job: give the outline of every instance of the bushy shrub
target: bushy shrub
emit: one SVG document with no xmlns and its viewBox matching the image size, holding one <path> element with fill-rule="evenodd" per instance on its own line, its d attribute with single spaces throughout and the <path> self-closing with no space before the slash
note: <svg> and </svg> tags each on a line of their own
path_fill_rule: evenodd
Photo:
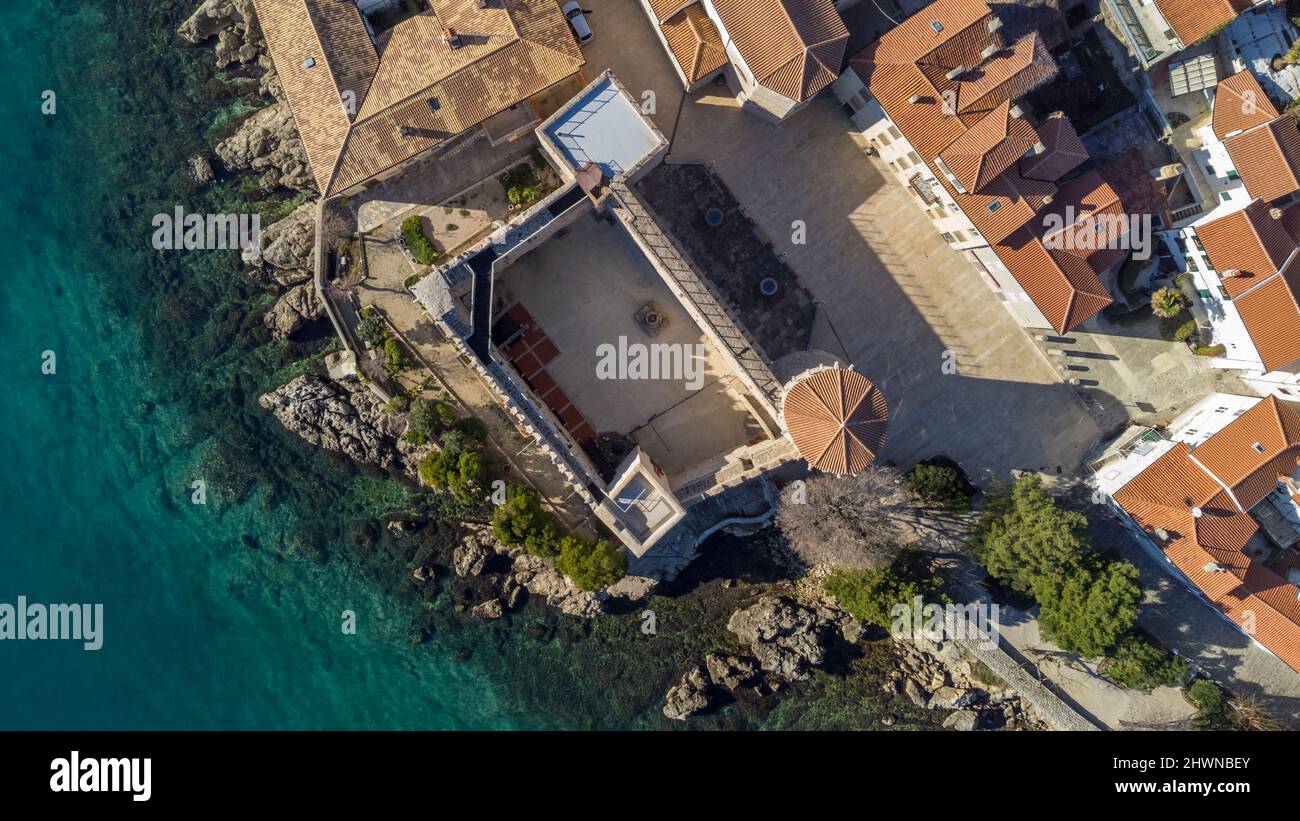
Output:
<svg viewBox="0 0 1300 821">
<path fill-rule="evenodd" d="M 1214 682 L 1204 679 L 1197 679 L 1189 688 L 1187 694 L 1189 698 L 1200 710 L 1196 723 L 1204 729 L 1215 730 L 1235 729 L 1228 708 L 1227 699 L 1222 689 Z"/>
<path fill-rule="evenodd" d="M 1185 309 L 1174 316 L 1162 319 L 1160 323 L 1160 332 L 1162 337 L 1168 341 L 1179 342 L 1184 342 L 1197 331 L 1197 325 L 1195 320 Z"/>
<path fill-rule="evenodd" d="M 890 611 L 898 604 L 910 605 L 918 595 L 927 603 L 939 603 L 949 601 L 942 591 L 942 582 L 933 572 L 928 557 L 922 551 L 910 550 L 901 554 L 884 569 L 834 569 L 823 581 L 823 590 L 837 600 L 841 607 L 859 621 L 888 628 L 894 619 Z"/>
<path fill-rule="evenodd" d="M 358 327 L 358 335 L 368 345 L 374 348 L 382 348 L 389 336 L 387 328 L 382 319 L 373 309 L 361 318 Z"/>
<path fill-rule="evenodd" d="M 1124 687 L 1148 692 L 1157 686 L 1180 686 L 1185 682 L 1189 672 L 1188 663 L 1163 648 L 1150 636 L 1143 631 L 1136 630 L 1119 641 L 1110 657 L 1105 664 L 1105 672 L 1117 683 Z"/>
<path fill-rule="evenodd" d="M 385 360 L 384 367 L 389 374 L 394 374 L 411 366 L 404 348 L 396 338 L 390 337 L 384 341 L 383 347 Z"/>
<path fill-rule="evenodd" d="M 418 398 L 412 400 L 408 414 L 408 426 L 406 438 L 416 444 L 423 444 L 434 439 L 442 431 L 455 422 L 455 411 L 443 401 Z"/>
<path fill-rule="evenodd" d="M 466 505 L 472 505 L 482 500 L 488 480 L 488 471 L 482 455 L 475 450 L 464 447 L 461 441 L 451 440 L 444 436 L 442 449 L 426 454 L 418 466 L 418 472 L 424 483 L 438 490 L 446 490 L 459 502 Z"/>
<path fill-rule="evenodd" d="M 469 416 L 458 421 L 456 425 L 458 431 L 473 439 L 482 442 L 487 440 L 487 429 L 482 420 L 476 417 Z"/>
<path fill-rule="evenodd" d="M 973 489 L 960 468 L 954 463 L 936 460 L 919 464 L 905 476 L 905 483 L 914 495 L 923 501 L 950 510 L 969 510 Z"/>
<path fill-rule="evenodd" d="M 1195 348 L 1194 353 L 1199 356 L 1208 357 L 1219 357 L 1225 355 L 1227 350 L 1225 345 L 1220 344 L 1209 346 L 1199 346 Z"/>
<path fill-rule="evenodd" d="M 594 591 L 615 583 L 624 577 L 627 571 L 627 559 L 623 551 L 603 540 L 594 543 L 576 536 L 570 535 L 560 539 L 560 551 L 555 563 L 556 569 L 568 576 L 580 590 Z"/>
<path fill-rule="evenodd" d="M 417 215 L 413 215 L 404 219 L 401 224 L 401 234 L 408 250 L 416 261 L 425 265 L 433 265 L 438 255 L 436 248 L 424 232 L 422 219 Z"/>
<path fill-rule="evenodd" d="M 530 164 L 524 163 L 506 173 L 502 182 L 511 204 L 518 206 L 530 205 L 540 199 L 539 183 L 535 168 Z"/>
</svg>

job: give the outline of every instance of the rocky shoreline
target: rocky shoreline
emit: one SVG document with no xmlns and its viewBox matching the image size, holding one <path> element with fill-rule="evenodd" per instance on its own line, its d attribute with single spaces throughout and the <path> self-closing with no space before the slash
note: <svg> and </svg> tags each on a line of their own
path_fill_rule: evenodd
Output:
<svg viewBox="0 0 1300 821">
<path fill-rule="evenodd" d="M 880 630 L 859 624 L 818 592 L 780 577 L 756 583 L 729 578 L 672 596 L 694 622 L 674 624 L 679 636 L 673 669 L 655 709 L 671 722 L 723 714 L 734 704 L 745 717 L 763 717 L 776 708 L 781 698 L 851 669 L 843 660 L 879 656 L 886 645 L 891 660 L 878 689 L 887 702 L 910 705 L 914 722 L 963 730 L 1042 727 L 1016 694 L 980 671 L 981 665 L 952 643 L 922 644 L 884 639 Z M 398 549 L 388 561 L 426 601 L 449 594 L 463 617 L 490 624 L 518 617 L 538 629 L 527 616 L 530 601 L 586 626 L 572 628 L 580 635 L 614 633 L 626 644 L 645 636 L 643 608 L 667 606 L 652 583 L 632 578 L 602 592 L 582 592 L 548 560 L 497 542 L 484 524 L 446 522 L 431 517 L 390 520 L 385 540 L 398 545 L 419 543 L 429 521 L 455 532 L 449 557 L 424 549 L 412 557 Z M 189 161 L 190 173 L 201 186 L 215 183 L 228 174 L 251 175 L 264 193 L 283 189 L 316 195 L 305 153 L 259 29 L 251 0 L 205 0 L 177 31 L 182 40 L 195 45 L 215 39 L 215 62 L 257 76 L 259 94 L 270 100 L 213 147 L 213 155 L 198 154 Z M 258 405 L 309 444 L 378 468 L 410 485 L 420 485 L 416 465 L 430 446 L 416 446 L 405 440 L 406 418 L 385 408 L 380 399 L 355 377 L 337 380 L 307 372 L 259 396 Z M 288 339 L 324 313 L 313 282 L 316 199 L 310 199 L 263 230 L 260 257 L 251 265 L 250 276 L 277 299 L 260 320 L 273 339 Z M 724 625 L 711 650 L 692 656 L 693 632 L 709 634 Z M 901 719 L 890 713 L 879 718 L 881 726 L 892 726 Z M 416 628 L 417 641 L 428 636 L 427 628 Z M 758 538 L 765 543 L 778 541 L 770 532 Z"/>
</svg>

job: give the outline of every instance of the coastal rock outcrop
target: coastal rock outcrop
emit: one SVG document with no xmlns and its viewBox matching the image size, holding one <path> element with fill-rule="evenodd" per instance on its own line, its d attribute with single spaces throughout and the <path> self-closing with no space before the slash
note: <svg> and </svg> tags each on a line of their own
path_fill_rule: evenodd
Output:
<svg viewBox="0 0 1300 821">
<path fill-rule="evenodd" d="M 705 656 L 704 662 L 710 679 L 714 684 L 729 691 L 734 691 L 743 686 L 753 683 L 761 674 L 753 659 L 714 653 Z"/>
<path fill-rule="evenodd" d="M 386 413 L 380 400 L 356 379 L 333 382 L 311 374 L 304 374 L 259 398 L 259 404 L 270 411 L 287 428 L 314 445 L 345 454 L 353 459 L 414 476 L 416 464 L 398 449 L 395 442 L 406 422 L 400 415 Z"/>
<path fill-rule="evenodd" d="M 297 131 L 295 121 L 287 103 L 280 101 L 259 110 L 243 122 L 234 133 L 216 146 L 215 151 L 228 169 L 261 172 L 260 185 L 264 191 L 272 191 L 279 187 L 315 193 L 315 184 L 303 145 Z"/>
<path fill-rule="evenodd" d="M 683 720 L 708 708 L 711 702 L 709 693 L 711 685 L 702 668 L 698 664 L 684 674 L 679 684 L 669 689 L 665 698 L 664 715 L 673 720 Z"/>
<path fill-rule="evenodd" d="M 733 613 L 726 628 L 750 646 L 762 669 L 791 680 L 802 680 L 809 677 L 811 669 L 821 665 L 825 656 L 825 642 L 835 623 L 815 610 L 783 597 L 764 596 L 751 606 Z"/>
<path fill-rule="evenodd" d="M 275 337 L 281 339 L 289 337 L 307 323 L 320 317 L 324 310 L 314 283 L 304 282 L 288 290 L 264 316 L 264 322 Z"/>
<path fill-rule="evenodd" d="M 263 277 L 286 287 L 300 283 L 310 278 L 314 270 L 315 220 L 316 203 L 313 199 L 300 205 L 284 217 L 271 224 L 261 232 L 261 252 L 258 259 L 258 265 Z"/>
<path fill-rule="evenodd" d="M 190 159 L 188 164 L 192 178 L 202 186 L 213 181 L 216 177 L 215 172 L 208 157 L 204 154 L 199 154 Z"/>
<path fill-rule="evenodd" d="M 525 590 L 566 614 L 585 618 L 589 618 L 604 612 L 604 594 L 579 590 L 568 577 L 556 570 L 551 560 L 528 554 L 521 547 L 504 545 L 492 538 L 488 528 L 468 532 L 453 552 L 453 571 L 462 578 L 480 577 L 494 554 L 510 558 L 509 570 L 498 575 L 494 573 L 496 598 L 509 610 L 514 609 L 521 601 Z"/>
<path fill-rule="evenodd" d="M 263 40 L 252 0 L 206 0 L 178 28 L 178 35 L 192 44 L 198 44 L 216 35 L 218 39 L 216 54 L 218 67 L 224 67 L 236 62 L 246 64 L 255 61 L 264 50 Z"/>
</svg>

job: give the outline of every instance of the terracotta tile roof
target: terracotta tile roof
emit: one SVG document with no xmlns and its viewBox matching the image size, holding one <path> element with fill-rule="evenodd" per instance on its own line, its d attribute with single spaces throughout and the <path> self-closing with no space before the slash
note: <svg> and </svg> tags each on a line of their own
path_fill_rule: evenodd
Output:
<svg viewBox="0 0 1300 821">
<path fill-rule="evenodd" d="M 1228 490 L 1237 510 L 1246 513 L 1277 487 L 1278 475 L 1291 475 L 1300 463 L 1300 415 L 1294 407 L 1272 396 L 1257 403 L 1249 410 L 1192 451 L 1192 459 L 1216 477 Z"/>
<path fill-rule="evenodd" d="M 1156 5 L 1179 39 L 1186 46 L 1193 45 L 1235 18 L 1238 10 L 1230 0 L 1156 0 Z"/>
<path fill-rule="evenodd" d="M 1243 628 L 1254 625 L 1253 637 L 1292 667 L 1300 671 L 1300 606 L 1296 587 L 1242 552 L 1259 527 L 1247 512 L 1276 487 L 1278 474 L 1293 472 L 1300 457 L 1300 415 L 1294 407 L 1269 396 L 1193 450 L 1180 441 L 1112 496 L 1162 548 L 1166 555 L 1213 604 Z M 1265 451 L 1261 454 L 1252 446 L 1258 442 Z"/>
<path fill-rule="evenodd" d="M 849 34 L 831 0 L 713 0 L 714 8 L 731 39 L 758 83 L 790 99 L 802 101 L 818 93 L 840 75 Z"/>
<path fill-rule="evenodd" d="M 692 3 L 663 22 L 660 26 L 672 54 L 689 82 L 695 82 L 725 65 L 727 61 L 724 45 L 715 25 L 699 3 Z"/>
<path fill-rule="evenodd" d="M 319 189 L 324 191 L 347 135 L 351 120 L 344 104 L 343 91 L 357 89 L 353 114 L 359 110 L 368 84 L 362 76 L 367 71 L 372 72 L 378 61 L 358 10 L 354 5 L 318 0 L 258 0 L 255 5 L 261 29 L 298 127 L 298 131 Z"/>
<path fill-rule="evenodd" d="M 811 466 L 819 470 L 840 475 L 856 474 L 872 463 L 885 440 L 888 423 L 888 408 L 884 396 L 872 382 L 854 370 L 842 368 L 826 368 L 802 376 L 785 393 L 782 409 L 784 424 L 796 446 Z"/>
<path fill-rule="evenodd" d="M 1027 226 L 994 247 L 994 251 L 1057 333 L 1064 333 L 1085 321 L 1109 305 L 1113 299 L 1088 261 L 1070 253 L 1046 248 L 1042 240 Z"/>
<path fill-rule="evenodd" d="M 1289 115 L 1283 115 L 1229 138 L 1224 144 L 1248 192 L 1252 197 L 1272 201 L 1300 190 L 1300 177 L 1296 174 L 1300 166 L 1300 130 L 1295 119 Z"/>
<path fill-rule="evenodd" d="M 985 115 L 941 152 L 940 159 L 968 191 L 975 192 L 981 190 L 1033 149 L 1038 140 L 1037 132 L 1022 114 L 1013 115 L 1011 101 L 1007 100 Z"/>
<path fill-rule="evenodd" d="M 1037 129 L 1009 115 L 1015 99 L 1055 75 L 1056 67 L 1036 33 L 1005 44 L 989 6 L 980 0 L 936 0 L 854 56 L 848 62 L 893 121 L 1054 328 L 1065 333 L 1112 302 L 1097 273 L 1117 261 L 1115 252 L 1102 251 L 1078 254 L 1045 247 L 1037 213 L 1054 199 L 1086 211 L 1120 208 L 1114 190 L 1097 175 L 1086 175 L 1061 199 L 1054 181 L 1087 160 L 1087 154 L 1065 115 L 1055 114 Z M 1033 158 L 1024 155 L 1041 140 L 1044 150 Z M 967 192 L 958 191 L 954 178 Z"/>
<path fill-rule="evenodd" d="M 649 0 L 649 4 L 656 17 L 656 22 L 662 23 L 689 5 L 698 3 L 698 0 Z"/>
<path fill-rule="evenodd" d="M 1021 159 L 1019 166 L 1020 175 L 1030 179 L 1052 181 L 1059 179 L 1064 175 L 1089 159 L 1089 155 L 1068 118 L 1061 112 L 1055 112 L 1047 117 L 1038 127 L 1037 132 L 1044 149 L 1041 153 Z"/>
<path fill-rule="evenodd" d="M 1231 134 L 1265 124 L 1279 116 L 1279 112 L 1263 89 L 1252 71 L 1247 69 L 1227 77 L 1218 83 L 1213 105 L 1212 130 L 1221 140 Z"/>
<path fill-rule="evenodd" d="M 1300 363 L 1300 273 L 1300 253 L 1283 271 L 1233 301 L 1266 371 L 1282 369 L 1291 370 Z"/>
<path fill-rule="evenodd" d="M 434 9 L 404 20 L 390 31 L 377 57 L 356 6 L 331 0 L 253 0 L 269 49 L 283 84 L 319 188 L 327 195 L 346 189 L 400 163 L 576 73 L 585 60 L 554 0 L 503 0 L 480 10 L 476 0 L 431 0 Z M 462 35 L 463 46 L 454 50 L 441 42 L 443 24 Z M 355 119 L 343 110 L 342 91 L 357 89 Z M 314 57 L 315 66 L 303 68 L 304 58 Z"/>
<path fill-rule="evenodd" d="M 1281 220 L 1272 219 L 1269 207 L 1258 198 L 1243 209 L 1204 223 L 1196 228 L 1196 232 L 1231 298 L 1239 296 L 1273 275 L 1283 266 L 1298 245 Z M 1236 276 L 1223 276 L 1227 271 L 1238 271 Z"/>
</svg>

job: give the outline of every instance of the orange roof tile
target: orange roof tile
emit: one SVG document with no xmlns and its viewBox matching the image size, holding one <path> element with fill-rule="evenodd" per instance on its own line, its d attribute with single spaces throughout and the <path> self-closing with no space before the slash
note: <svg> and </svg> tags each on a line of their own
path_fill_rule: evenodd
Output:
<svg viewBox="0 0 1300 821">
<path fill-rule="evenodd" d="M 1282 221 L 1273 219 L 1268 206 L 1263 201 L 1256 199 L 1243 209 L 1204 223 L 1196 228 L 1196 233 L 1230 296 L 1234 298 L 1249 290 L 1275 274 L 1284 264 L 1296 248 L 1296 241 L 1291 237 Z M 1237 271 L 1236 276 L 1223 276 L 1228 271 Z"/>
<path fill-rule="evenodd" d="M 1296 174 L 1300 166 L 1300 127 L 1291 115 L 1283 115 L 1227 139 L 1224 144 L 1250 196 L 1270 202 L 1300 190 L 1300 177 Z"/>
<path fill-rule="evenodd" d="M 1296 274 L 1300 266 L 1299 254 L 1283 271 L 1233 301 L 1266 371 L 1289 370 L 1300 364 L 1300 275 Z"/>
<path fill-rule="evenodd" d="M 1251 70 L 1247 69 L 1227 77 L 1218 83 L 1213 105 L 1212 122 L 1213 133 L 1222 140 L 1231 134 L 1264 124 L 1277 117 L 1279 113 Z"/>
<path fill-rule="evenodd" d="M 1156 5 L 1184 46 L 1190 46 L 1197 43 L 1235 18 L 1238 11 L 1229 0 L 1156 0 Z"/>
<path fill-rule="evenodd" d="M 848 41 L 848 32 L 831 0 L 713 0 L 713 6 L 728 34 L 757 82 L 786 97 L 798 101 L 806 100 L 832 83 L 839 75 Z"/>
<path fill-rule="evenodd" d="M 888 408 L 884 396 L 872 382 L 854 370 L 836 367 L 814 371 L 798 379 L 784 395 L 782 411 L 785 426 L 798 449 L 813 468 L 840 475 L 857 474 L 871 463 L 884 443 L 888 424 Z"/>
<path fill-rule="evenodd" d="M 1112 496 L 1144 530 L 1153 535 L 1169 559 L 1214 605 L 1244 629 L 1250 629 L 1254 638 L 1300 672 L 1300 607 L 1296 587 L 1242 552 L 1259 528 L 1248 512 L 1277 485 L 1277 475 L 1294 471 L 1300 451 L 1300 414 L 1290 405 L 1269 396 L 1193 450 L 1180 441 Z"/>
<path fill-rule="evenodd" d="M 689 82 L 694 82 L 723 67 L 727 61 L 725 49 L 715 25 L 699 3 L 692 3 L 660 24 L 660 28 L 674 58 Z"/>
<path fill-rule="evenodd" d="M 1069 119 L 1061 112 L 1055 112 L 1047 117 L 1037 128 L 1038 137 L 1044 148 L 1043 152 L 1021 159 L 1019 166 L 1020 174 L 1029 179 L 1055 181 L 1089 159 L 1088 153 Z"/>
<path fill-rule="evenodd" d="M 985 115 L 942 151 L 939 158 L 968 191 L 979 191 L 1033 149 L 1038 140 L 1037 132 L 1021 113 L 1014 113 L 1011 101 L 1007 100 Z"/>
</svg>

